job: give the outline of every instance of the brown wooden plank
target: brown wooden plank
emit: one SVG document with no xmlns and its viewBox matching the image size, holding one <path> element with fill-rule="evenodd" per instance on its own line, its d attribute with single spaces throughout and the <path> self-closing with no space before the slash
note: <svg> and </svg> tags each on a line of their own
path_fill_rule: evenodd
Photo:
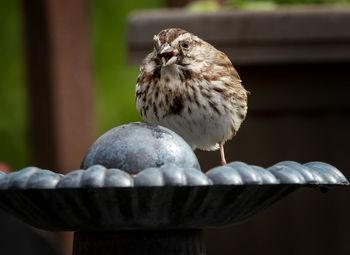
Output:
<svg viewBox="0 0 350 255">
<path fill-rule="evenodd" d="M 87 9 L 87 0 L 37 0 L 33 1 L 23 0 L 25 41 L 27 57 L 28 92 L 33 164 L 41 168 L 45 168 L 63 173 L 79 168 L 81 160 L 93 140 L 94 135 L 92 91 L 91 67 Z M 61 242 L 64 253 L 68 255 L 72 253 L 72 232 L 56 233 Z"/>
<path fill-rule="evenodd" d="M 350 22 L 349 9 L 328 8 L 318 8 L 280 9 L 272 11 L 239 11 L 235 10 L 210 13 L 193 13 L 182 10 L 170 10 L 142 11 L 136 12 L 129 16 L 127 34 L 129 62 L 133 64 L 140 64 L 142 60 L 151 49 L 152 45 L 152 37 L 162 29 L 170 27 L 180 27 L 194 33 L 226 53 L 234 64 L 242 64 L 249 65 L 253 64 L 294 63 L 326 62 L 349 61 L 350 57 L 350 32 L 349 28 Z"/>
<path fill-rule="evenodd" d="M 44 0 L 28 1 L 24 0 L 24 13 L 25 35 L 27 51 L 28 86 L 31 122 L 31 129 L 33 148 L 33 155 L 35 166 L 65 172 L 75 169 L 78 169 L 83 156 L 92 142 L 94 130 L 93 120 L 91 67 L 87 15 L 87 2 L 83 0 L 74 1 L 62 0 Z"/>
</svg>

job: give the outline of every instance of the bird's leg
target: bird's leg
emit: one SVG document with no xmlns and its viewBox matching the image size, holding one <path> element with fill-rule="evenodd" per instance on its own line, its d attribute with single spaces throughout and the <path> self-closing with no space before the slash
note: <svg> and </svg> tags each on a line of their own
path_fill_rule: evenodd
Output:
<svg viewBox="0 0 350 255">
<path fill-rule="evenodd" d="M 224 148 L 223 146 L 223 142 L 219 142 L 220 153 L 221 159 L 221 165 L 223 166 L 227 165 L 225 158 Z"/>
</svg>

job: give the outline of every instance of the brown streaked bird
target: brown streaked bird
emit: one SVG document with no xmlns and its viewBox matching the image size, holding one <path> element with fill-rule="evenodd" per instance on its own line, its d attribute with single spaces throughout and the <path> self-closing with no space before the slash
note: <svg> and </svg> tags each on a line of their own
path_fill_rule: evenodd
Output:
<svg viewBox="0 0 350 255">
<path fill-rule="evenodd" d="M 181 135 L 190 145 L 192 149 L 211 150 L 220 149 L 221 164 L 226 165 L 223 145 L 226 141 L 232 139 L 236 134 L 247 113 L 247 92 L 242 85 L 239 75 L 226 55 L 198 37 L 182 29 L 176 28 L 164 29 L 153 37 L 154 46 L 153 50 L 144 60 L 140 68 L 140 73 L 137 80 L 135 98 L 137 108 L 145 122 L 166 127 Z"/>
</svg>

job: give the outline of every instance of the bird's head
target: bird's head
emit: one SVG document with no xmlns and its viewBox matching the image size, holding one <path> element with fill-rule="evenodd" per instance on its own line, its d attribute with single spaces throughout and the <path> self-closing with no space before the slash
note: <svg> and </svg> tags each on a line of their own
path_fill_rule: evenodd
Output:
<svg viewBox="0 0 350 255">
<path fill-rule="evenodd" d="M 183 65 L 187 65 L 191 63 L 191 59 L 196 55 L 195 53 L 198 46 L 203 45 L 204 41 L 190 33 L 182 29 L 178 28 L 172 28 L 168 29 L 165 29 L 161 31 L 153 37 L 154 45 L 154 53 L 159 60 L 163 67 L 169 66 L 174 64 Z"/>
</svg>

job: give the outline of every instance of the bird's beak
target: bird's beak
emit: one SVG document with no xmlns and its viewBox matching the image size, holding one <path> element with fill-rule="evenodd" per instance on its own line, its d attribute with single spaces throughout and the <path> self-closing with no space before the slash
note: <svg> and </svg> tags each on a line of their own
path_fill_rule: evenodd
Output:
<svg viewBox="0 0 350 255">
<path fill-rule="evenodd" d="M 177 50 L 172 47 L 167 43 L 164 43 L 161 47 L 159 51 L 159 54 L 161 58 L 163 66 L 168 66 L 174 64 L 177 60 L 178 50 Z"/>
<path fill-rule="evenodd" d="M 165 53 L 168 53 L 172 51 L 172 47 L 166 42 L 167 43 L 164 43 L 161 47 L 159 52 L 161 55 Z"/>
</svg>

